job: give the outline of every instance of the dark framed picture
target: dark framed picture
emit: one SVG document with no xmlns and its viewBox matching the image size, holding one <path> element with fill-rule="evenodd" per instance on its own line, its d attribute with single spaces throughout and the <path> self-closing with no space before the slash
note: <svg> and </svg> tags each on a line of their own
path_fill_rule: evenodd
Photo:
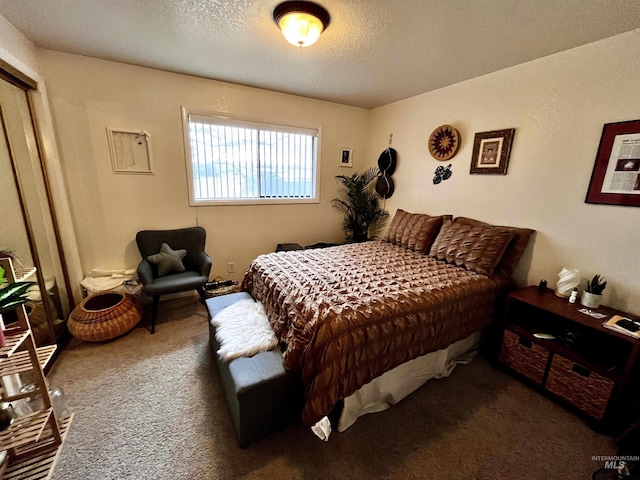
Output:
<svg viewBox="0 0 640 480">
<path fill-rule="evenodd" d="M 470 172 L 472 174 L 491 174 L 506 175 L 515 129 L 507 129 L 494 131 L 475 133 L 474 146 Z"/>
<path fill-rule="evenodd" d="M 585 201 L 589 203 L 631 206 L 640 206 L 640 120 L 610 123 L 604 125 Z"/>
</svg>

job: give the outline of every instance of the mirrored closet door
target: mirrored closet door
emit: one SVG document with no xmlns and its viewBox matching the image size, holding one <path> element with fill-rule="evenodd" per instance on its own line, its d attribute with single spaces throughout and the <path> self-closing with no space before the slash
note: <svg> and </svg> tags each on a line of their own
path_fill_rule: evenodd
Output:
<svg viewBox="0 0 640 480">
<path fill-rule="evenodd" d="M 5 73 L 0 71 L 0 181 L 0 256 L 10 256 L 24 280 L 33 281 L 38 285 L 30 293 L 26 307 L 37 346 L 61 342 L 66 333 L 66 320 L 73 305 L 68 278 L 64 265 L 64 254 L 61 248 L 45 170 L 42 163 L 28 96 L 29 86 Z M 4 314 L 5 323 L 12 321 Z"/>
</svg>

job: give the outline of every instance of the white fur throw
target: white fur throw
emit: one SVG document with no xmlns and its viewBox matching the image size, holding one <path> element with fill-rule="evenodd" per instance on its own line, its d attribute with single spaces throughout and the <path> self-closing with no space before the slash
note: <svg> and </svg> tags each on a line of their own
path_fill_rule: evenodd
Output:
<svg viewBox="0 0 640 480">
<path fill-rule="evenodd" d="M 244 299 L 237 302 L 223 309 L 211 320 L 216 329 L 216 338 L 220 345 L 218 353 L 220 360 L 229 361 L 241 357 L 250 357 L 260 352 L 274 350 L 278 344 L 275 334 L 268 320 L 262 304 L 250 299 Z"/>
</svg>

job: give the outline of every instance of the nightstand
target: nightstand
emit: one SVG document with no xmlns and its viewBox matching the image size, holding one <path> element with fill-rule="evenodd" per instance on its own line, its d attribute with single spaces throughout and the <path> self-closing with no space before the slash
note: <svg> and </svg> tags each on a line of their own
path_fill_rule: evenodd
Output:
<svg viewBox="0 0 640 480">
<path fill-rule="evenodd" d="M 625 422 L 633 421 L 631 386 L 638 378 L 637 362 L 640 349 L 640 340 L 603 327 L 603 323 L 616 314 L 636 320 L 635 316 L 604 306 L 595 310 L 607 316 L 597 319 L 579 311 L 583 306 L 578 303 L 572 304 L 566 299 L 556 296 L 553 290 L 540 291 L 534 286 L 514 291 L 509 295 L 505 309 L 503 326 L 504 330 L 499 362 L 523 378 L 532 386 L 599 424 L 619 428 L 623 427 Z M 552 335 L 553 339 L 538 338 L 540 333 Z"/>
<path fill-rule="evenodd" d="M 301 250 L 304 248 L 303 247 L 297 243 L 279 243 L 281 244 L 277 244 L 276 251 L 276 252 Z"/>
</svg>

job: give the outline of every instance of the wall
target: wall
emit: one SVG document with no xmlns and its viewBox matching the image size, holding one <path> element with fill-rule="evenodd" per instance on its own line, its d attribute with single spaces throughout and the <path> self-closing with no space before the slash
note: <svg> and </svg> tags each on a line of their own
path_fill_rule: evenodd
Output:
<svg viewBox="0 0 640 480">
<path fill-rule="evenodd" d="M 305 245 L 318 242 L 330 242 L 343 240 L 340 215 L 329 203 L 339 192 L 334 176 L 355 171 L 363 164 L 369 114 L 367 110 L 231 84 L 56 52 L 43 50 L 38 59 L 48 84 L 74 222 L 76 226 L 82 266 L 86 273 L 95 268 L 119 269 L 135 267 L 140 259 L 135 243 L 135 233 L 142 229 L 178 228 L 199 224 L 207 229 L 207 249 L 214 261 L 211 278 L 218 276 L 240 280 L 250 261 L 259 254 L 273 251 L 278 243 L 296 242 Z M 320 204 L 189 207 L 180 109 L 182 105 L 191 109 L 219 111 L 280 122 L 322 127 L 321 160 L 321 200 Z M 146 131 L 150 133 L 154 175 L 131 175 L 113 174 L 106 133 L 106 127 Z M 346 146 L 354 148 L 354 169 L 339 167 L 339 149 Z M 227 262 L 236 262 L 236 274 L 227 274 Z"/>
<path fill-rule="evenodd" d="M 397 207 L 414 212 L 468 216 L 492 223 L 528 227 L 538 230 L 535 239 L 516 273 L 520 285 L 537 284 L 543 277 L 554 287 L 562 266 L 578 268 L 585 279 L 599 272 L 609 281 L 603 303 L 640 315 L 640 208 L 589 204 L 584 202 L 604 123 L 640 119 L 640 29 L 617 36 L 372 110 L 370 157 L 375 158 L 386 146 L 389 133 L 393 133 L 393 146 L 399 151 L 398 167 L 394 175 L 395 193 L 386 206 L 393 213 Z M 507 176 L 469 174 L 475 132 L 516 128 Z M 428 136 L 441 124 L 455 125 L 462 137 L 461 149 L 451 161 L 441 163 L 431 157 L 427 148 Z M 453 176 L 437 186 L 432 183 L 435 167 L 450 164 Z"/>
</svg>

